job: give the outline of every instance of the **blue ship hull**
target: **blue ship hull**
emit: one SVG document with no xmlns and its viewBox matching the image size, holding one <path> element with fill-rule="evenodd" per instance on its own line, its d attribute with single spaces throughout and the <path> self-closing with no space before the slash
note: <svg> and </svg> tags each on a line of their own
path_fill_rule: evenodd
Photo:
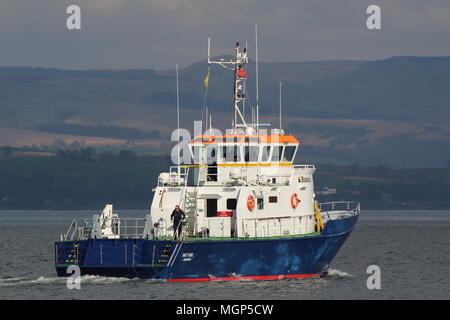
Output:
<svg viewBox="0 0 450 320">
<path fill-rule="evenodd" d="M 323 231 L 318 235 L 296 237 L 229 240 L 168 241 L 139 239 L 95 239 L 55 242 L 56 271 L 59 276 L 69 276 L 66 269 L 70 265 L 79 265 L 82 275 L 95 275 L 134 278 L 157 279 L 172 281 L 198 281 L 221 280 L 299 278 L 317 275 L 326 271 L 342 245 L 355 226 L 358 215 L 346 218 L 328 221 Z"/>
</svg>

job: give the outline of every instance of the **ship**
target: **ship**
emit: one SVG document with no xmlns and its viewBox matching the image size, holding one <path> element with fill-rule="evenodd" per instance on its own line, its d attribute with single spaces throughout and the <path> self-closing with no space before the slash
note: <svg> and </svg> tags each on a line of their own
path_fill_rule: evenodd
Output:
<svg viewBox="0 0 450 320">
<path fill-rule="evenodd" d="M 113 211 L 113 204 L 107 204 L 101 213 L 90 218 L 74 219 L 67 230 L 54 245 L 56 274 L 63 277 L 71 275 L 70 266 L 77 266 L 82 275 L 92 275 L 173 281 L 254 280 L 317 277 L 327 272 L 333 259 L 356 225 L 360 212 L 360 203 L 349 201 L 320 203 L 315 199 L 313 177 L 317 167 L 311 164 L 293 164 L 301 142 L 281 128 L 273 128 L 259 122 L 258 103 L 249 123 L 245 119 L 246 81 L 249 58 L 247 49 L 236 43 L 231 59 L 211 60 L 210 45 L 208 40 L 208 65 L 221 65 L 233 74 L 231 127 L 223 134 L 211 128 L 192 138 L 187 145 L 189 164 L 179 162 L 180 153 L 178 149 L 178 163 L 159 175 L 149 214 L 143 217 L 123 218 Z M 181 233 L 174 232 L 180 228 L 171 221 L 171 215 L 176 205 L 184 212 L 184 219 L 180 220 Z"/>
</svg>

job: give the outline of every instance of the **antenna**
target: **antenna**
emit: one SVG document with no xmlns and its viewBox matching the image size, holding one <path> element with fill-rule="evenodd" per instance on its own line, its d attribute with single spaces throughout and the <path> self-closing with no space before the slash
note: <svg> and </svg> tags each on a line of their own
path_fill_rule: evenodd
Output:
<svg viewBox="0 0 450 320">
<path fill-rule="evenodd" d="M 205 122 L 205 131 L 208 130 L 208 107 L 206 107 Z"/>
<path fill-rule="evenodd" d="M 259 72 L 258 53 L 258 26 L 256 21 L 255 24 L 255 46 L 256 56 L 255 54 L 256 62 L 256 111 L 256 126 L 257 134 L 259 134 Z"/>
<path fill-rule="evenodd" d="M 177 107 L 177 131 L 178 135 L 177 146 L 178 152 L 177 150 L 178 160 L 178 174 L 180 174 L 180 148 L 179 144 L 180 136 L 180 122 L 179 105 L 180 107 L 179 100 L 179 75 L 178 64 L 176 64 L 176 87 Z"/>
<path fill-rule="evenodd" d="M 282 107 L 282 83 L 280 80 L 279 85 L 279 127 L 281 130 L 282 126 L 282 111 L 281 113 Z"/>
<path fill-rule="evenodd" d="M 211 55 L 211 39 L 209 36 L 208 41 L 208 64 L 209 64 L 211 60 L 210 61 Z"/>
<path fill-rule="evenodd" d="M 251 110 L 252 112 L 252 124 L 256 123 L 255 122 L 255 110 L 252 106 Z"/>
<path fill-rule="evenodd" d="M 244 119 L 246 115 L 246 106 L 247 94 L 247 90 L 246 81 L 244 81 L 243 84 L 243 90 L 244 98 L 242 102 L 242 112 Z M 248 47 L 248 43 L 246 40 L 245 45 L 245 49 L 246 51 Z M 253 124 L 253 119 L 252 122 Z"/>
</svg>

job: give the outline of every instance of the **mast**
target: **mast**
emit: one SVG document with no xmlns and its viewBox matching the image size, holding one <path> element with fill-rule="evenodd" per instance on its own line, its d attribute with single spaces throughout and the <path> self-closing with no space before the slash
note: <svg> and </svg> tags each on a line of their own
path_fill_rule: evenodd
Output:
<svg viewBox="0 0 450 320">
<path fill-rule="evenodd" d="M 259 134 L 259 72 L 258 53 L 258 26 L 256 21 L 255 23 L 255 52 L 256 52 L 255 56 L 256 62 L 255 60 L 256 66 L 256 126 L 257 134 Z"/>
<path fill-rule="evenodd" d="M 235 129 L 236 127 L 237 121 L 236 104 L 237 90 L 238 86 L 237 75 L 237 68 L 235 67 L 233 71 L 233 79 L 234 77 L 233 86 L 233 96 L 231 109 L 232 115 L 232 122 L 231 120 L 232 128 Z M 234 57 L 236 61 L 239 50 L 239 43 L 236 43 Z"/>
<path fill-rule="evenodd" d="M 179 100 L 179 75 L 178 64 L 176 64 L 176 86 L 177 106 L 177 119 L 178 145 L 177 143 L 178 147 L 177 149 L 178 174 L 180 174 L 180 145 L 179 147 L 180 139 L 180 114 L 179 109 L 180 105 Z"/>
<path fill-rule="evenodd" d="M 245 98 L 245 82 L 247 78 L 247 71 L 246 66 L 248 63 L 248 57 L 247 48 L 245 48 L 241 51 L 240 43 L 236 43 L 233 60 L 229 61 L 222 59 L 215 61 L 211 60 L 211 41 L 209 37 L 208 42 L 208 64 L 217 64 L 233 72 L 234 83 L 233 87 L 232 108 L 232 128 L 235 133 L 239 125 L 248 128 L 242 112 Z M 242 123 L 238 123 L 239 119 Z"/>
<path fill-rule="evenodd" d="M 245 97 L 242 104 L 242 113 L 245 119 L 246 113 L 246 104 L 245 106 L 246 101 L 246 97 Z M 247 90 L 246 81 L 244 81 L 243 84 L 243 91 L 245 95 L 247 94 Z M 248 43 L 246 40 L 245 44 L 245 48 L 248 48 Z M 253 121 L 252 122 L 253 124 Z"/>
</svg>

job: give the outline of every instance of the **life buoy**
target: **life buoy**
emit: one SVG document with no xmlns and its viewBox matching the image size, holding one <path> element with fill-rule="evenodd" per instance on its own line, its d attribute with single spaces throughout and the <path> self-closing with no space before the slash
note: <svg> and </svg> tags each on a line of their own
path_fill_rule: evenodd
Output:
<svg viewBox="0 0 450 320">
<path fill-rule="evenodd" d="M 247 209 L 248 207 L 249 211 L 253 211 L 255 207 L 256 203 L 255 198 L 253 195 L 249 195 L 247 199 Z"/>
<path fill-rule="evenodd" d="M 291 205 L 294 210 L 298 205 L 300 203 L 300 199 L 299 199 L 297 194 L 295 193 L 293 193 L 290 199 Z"/>
</svg>

